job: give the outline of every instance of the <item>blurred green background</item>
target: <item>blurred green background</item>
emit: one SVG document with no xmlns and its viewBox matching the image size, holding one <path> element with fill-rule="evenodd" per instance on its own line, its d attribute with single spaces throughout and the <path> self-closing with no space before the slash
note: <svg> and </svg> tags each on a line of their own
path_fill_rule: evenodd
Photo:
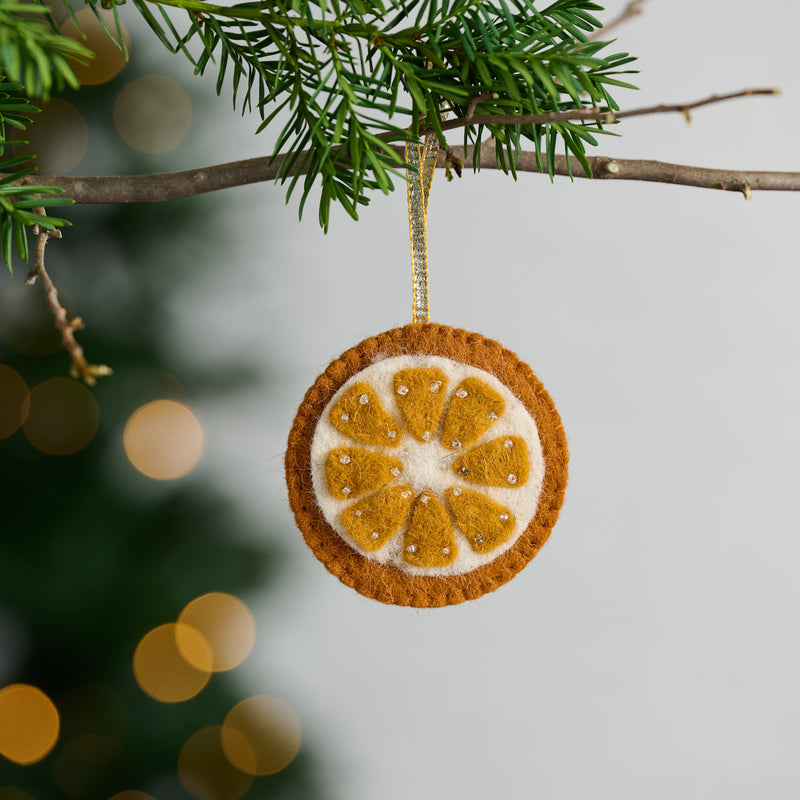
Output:
<svg viewBox="0 0 800 800">
<path fill-rule="evenodd" d="M 0 756 L 0 800 L 107 800 L 121 792 L 142 792 L 158 800 L 321 797 L 315 760 L 305 743 L 269 776 L 259 769 L 234 769 L 220 749 L 217 729 L 234 706 L 254 693 L 234 670 L 209 676 L 205 666 L 189 668 L 189 699 L 161 703 L 136 682 L 132 663 L 138 644 L 153 628 L 176 621 L 187 603 L 212 591 L 244 600 L 267 593 L 285 557 L 270 526 L 246 520 L 201 470 L 193 471 L 202 442 L 202 425 L 190 409 L 197 400 L 227 402 L 254 379 L 244 360 L 206 369 L 185 365 L 170 341 L 170 299 L 185 280 L 199 282 L 217 254 L 228 247 L 215 222 L 213 199 L 193 198 L 160 206 L 85 206 L 65 209 L 74 226 L 47 246 L 46 263 L 70 315 L 80 314 L 88 327 L 77 336 L 91 362 L 109 364 L 115 372 L 90 391 L 67 377 L 69 366 L 40 286 L 25 286 L 26 265 L 17 263 L 14 278 L 0 278 L 0 635 L 0 752 L 13 751 L 28 726 L 47 740 L 46 725 L 31 708 L 11 706 L 1 688 L 21 684 L 37 687 L 55 704 L 61 722 L 58 740 L 48 754 L 27 765 Z M 116 174 L 165 171 L 192 157 L 212 162 L 215 155 L 197 151 L 213 143 L 192 131 L 209 97 L 170 78 L 148 55 L 149 42 L 132 41 L 129 64 L 99 38 L 97 63 L 82 72 L 83 90 L 56 97 L 30 127 L 31 151 L 38 154 L 41 173 Z M 183 414 L 186 429 L 164 421 L 137 443 L 134 429 L 123 448 L 123 431 L 132 414 L 146 404 L 167 399 Z M 265 737 L 296 737 L 297 717 L 261 722 Z M 151 673 L 163 676 L 171 669 L 168 655 L 155 652 Z M 91 43 L 99 31 L 82 16 Z M 22 382 L 32 393 L 22 408 Z M 223 639 L 233 628 L 222 624 Z"/>
</svg>

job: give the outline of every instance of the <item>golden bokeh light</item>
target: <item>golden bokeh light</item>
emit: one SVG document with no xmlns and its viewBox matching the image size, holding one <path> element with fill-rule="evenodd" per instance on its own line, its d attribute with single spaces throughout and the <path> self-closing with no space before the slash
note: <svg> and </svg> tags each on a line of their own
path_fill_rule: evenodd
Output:
<svg viewBox="0 0 800 800">
<path fill-rule="evenodd" d="M 175 148 L 186 136 L 191 128 L 192 118 L 191 102 L 187 94 L 176 81 L 161 75 L 147 75 L 135 79 L 123 87 L 115 101 L 113 109 L 114 124 L 121 138 L 133 149 L 146 153 L 162 153 Z"/>
<path fill-rule="evenodd" d="M 79 451 L 89 443 L 97 431 L 99 415 L 97 403 L 91 392 L 83 385 L 75 380 L 64 378 L 51 378 L 35 386 L 31 391 L 26 405 L 28 409 L 27 416 L 23 424 L 23 430 L 30 443 L 43 452 L 52 455 L 68 455 Z"/>
<path fill-rule="evenodd" d="M 172 400 L 161 399 L 143 405 L 133 413 L 126 424 L 123 434 L 123 443 L 126 454 L 133 466 L 145 475 L 155 480 L 173 480 L 183 477 L 193 470 L 199 462 L 203 451 L 203 429 L 198 419 L 186 405 Z"/>
<path fill-rule="evenodd" d="M 214 592 L 198 597 L 187 605 L 179 616 L 179 627 L 176 634 L 179 648 L 187 661 L 199 669 L 217 672 L 229 670 L 239 665 L 251 653 L 255 640 L 255 620 L 248 607 L 236 597 L 227 593 Z M 209 646 L 208 654 L 192 648 L 193 636 L 186 636 L 186 631 L 198 631 Z"/>
<path fill-rule="evenodd" d="M 26 402 L 28 397 L 28 388 L 23 378 L 13 368 L 0 363 L 0 439 L 9 437 L 19 429 L 24 421 L 29 404 Z"/>
<path fill-rule="evenodd" d="M 231 710 L 223 723 L 221 737 L 223 750 L 231 763 L 243 772 L 254 775 L 266 775 L 276 773 L 288 766 L 298 753 L 301 742 L 301 723 L 293 709 L 281 699 L 265 695 L 257 695 L 242 701 Z"/>
<path fill-rule="evenodd" d="M 188 792 L 200 800 L 238 800 L 250 787 L 253 781 L 253 776 L 240 771 L 227 759 L 221 744 L 221 729 L 216 726 L 210 726 L 197 732 L 186 742 L 179 755 L 178 762 L 178 771 L 180 782 Z"/>
<path fill-rule="evenodd" d="M 111 39 L 90 8 L 84 8 L 76 13 L 77 25 L 73 19 L 67 20 L 61 27 L 62 34 L 81 43 L 96 55 L 87 65 L 71 60 L 72 67 L 81 85 L 99 85 L 112 80 L 126 65 L 125 57 L 121 50 Z M 116 25 L 112 11 L 98 9 L 108 29 L 116 35 Z M 123 39 L 127 49 L 130 50 L 130 37 L 126 28 L 122 25 Z"/>
<path fill-rule="evenodd" d="M 18 765 L 30 765 L 43 759 L 53 748 L 58 738 L 60 723 L 58 711 L 52 701 L 38 688 L 25 684 L 13 684 L 0 690 L 0 754 Z"/>
<path fill-rule="evenodd" d="M 109 800 L 154 800 L 149 794 L 135 790 L 128 790 L 117 793 Z M 1 796 L 0 800 L 2 800 Z"/>
<path fill-rule="evenodd" d="M 108 796 L 118 785 L 120 778 L 127 770 L 126 757 L 119 742 L 109 737 L 91 733 L 71 739 L 58 751 L 53 767 L 53 777 L 63 795 L 71 800 L 84 800 L 91 797 Z"/>
<path fill-rule="evenodd" d="M 143 637 L 136 649 L 133 659 L 133 669 L 136 680 L 142 690 L 156 700 L 166 703 L 175 703 L 185 701 L 195 696 L 205 687 L 210 677 L 210 671 L 197 669 L 185 660 L 178 648 L 176 636 L 177 624 L 170 623 L 155 628 Z M 182 633 L 182 639 L 187 642 L 190 652 L 203 655 L 196 656 L 197 660 L 205 659 L 210 661 L 210 648 L 198 631 L 190 629 Z"/>
<path fill-rule="evenodd" d="M 51 98 L 38 114 L 32 116 L 32 121 L 25 131 L 26 144 L 14 146 L 15 155 L 35 155 L 39 172 L 47 174 L 63 174 L 76 167 L 86 154 L 88 148 L 89 134 L 88 124 L 79 110 L 72 104 L 60 98 Z"/>
</svg>

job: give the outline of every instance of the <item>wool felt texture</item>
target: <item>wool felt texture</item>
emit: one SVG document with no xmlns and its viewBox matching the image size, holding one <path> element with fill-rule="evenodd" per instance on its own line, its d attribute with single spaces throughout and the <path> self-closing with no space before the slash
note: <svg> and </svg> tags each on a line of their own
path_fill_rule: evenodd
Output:
<svg viewBox="0 0 800 800">
<path fill-rule="evenodd" d="M 400 442 L 401 434 L 394 420 L 384 409 L 372 388 L 368 384 L 356 383 L 344 394 L 330 411 L 330 422 L 339 431 L 359 441 L 372 445 L 393 446 Z"/>
<path fill-rule="evenodd" d="M 453 464 L 452 470 L 465 480 L 488 486 L 498 486 L 517 488 L 523 487 L 528 481 L 530 466 L 527 446 L 524 439 L 517 436 L 508 436 L 495 439 L 478 446 L 460 456 Z"/>
<path fill-rule="evenodd" d="M 446 375 L 440 370 L 427 368 L 413 368 L 398 371 L 393 377 L 393 387 L 397 404 L 405 420 L 408 431 L 420 442 L 431 440 L 436 434 L 446 398 L 448 383 Z"/>
<path fill-rule="evenodd" d="M 512 545 L 534 515 L 544 472 L 544 466 L 535 423 L 528 411 L 497 378 L 481 370 L 437 356 L 409 355 L 379 359 L 347 381 L 331 400 L 317 425 L 312 443 L 312 479 L 317 501 L 328 524 L 358 551 L 368 557 L 420 575 L 453 575 L 471 571 L 495 558 Z M 467 394 L 462 385 L 465 378 L 478 379 L 504 399 L 505 407 L 503 415 L 493 421 L 486 436 L 466 448 L 467 452 L 492 437 L 518 435 L 530 442 L 533 456 L 531 478 L 524 487 L 482 486 L 480 490 L 505 503 L 516 519 L 515 529 L 499 549 L 479 553 L 469 546 L 463 532 L 455 530 L 456 541 L 461 544 L 456 558 L 446 564 L 430 562 L 428 566 L 413 565 L 406 559 L 402 544 L 405 527 L 381 549 L 365 551 L 343 524 L 341 513 L 352 500 L 332 495 L 322 464 L 328 464 L 331 449 L 353 445 L 353 439 L 343 434 L 329 423 L 330 412 L 355 384 L 370 386 L 385 409 L 402 425 L 402 413 L 397 400 L 406 395 L 405 384 L 395 381 L 396 374 L 419 369 L 436 370 L 445 375 L 448 395 L 445 407 Z M 466 485 L 462 477 L 448 468 L 459 454 L 444 446 L 437 429 L 435 436 L 420 441 L 407 436 L 400 447 L 376 448 L 403 460 L 404 471 L 392 468 L 398 482 L 409 483 L 415 493 L 429 493 L 441 498 L 445 490 L 456 485 Z M 431 388 L 441 391 L 437 380 Z"/>
<path fill-rule="evenodd" d="M 414 502 L 408 528 L 405 534 L 403 544 L 404 558 L 409 564 L 419 567 L 438 567 L 445 566 L 453 562 L 458 554 L 452 525 L 448 514 L 435 495 L 424 491 Z"/>
<path fill-rule="evenodd" d="M 345 529 L 364 550 L 370 552 L 380 549 L 399 529 L 406 520 L 413 501 L 413 491 L 409 485 L 387 487 L 345 508 L 341 513 L 341 521 Z"/>
<path fill-rule="evenodd" d="M 450 402 L 445 416 L 441 438 L 445 447 L 456 450 L 477 441 L 483 434 L 505 411 L 505 403 L 501 395 L 480 379 L 472 377 L 461 380 Z"/>
<path fill-rule="evenodd" d="M 456 524 L 468 539 L 470 545 L 476 552 L 487 553 L 504 543 L 512 534 L 516 521 L 510 510 L 481 493 L 454 487 L 447 490 L 444 495 L 449 510 Z"/>
<path fill-rule="evenodd" d="M 325 469 L 328 489 L 335 498 L 350 500 L 377 489 L 391 482 L 403 472 L 403 462 L 380 453 L 353 447 L 344 447 L 331 450 L 326 460 Z"/>
<path fill-rule="evenodd" d="M 290 431 L 285 463 L 290 502 L 297 523 L 310 547 L 331 573 L 364 595 L 389 604 L 436 607 L 476 598 L 508 581 L 534 557 L 549 536 L 562 504 L 567 480 L 568 451 L 563 426 L 551 398 L 529 367 L 510 351 L 482 335 L 437 324 L 413 324 L 366 339 L 333 361 L 307 392 Z M 442 568 L 442 574 L 429 574 L 409 564 L 407 571 L 358 551 L 354 537 L 352 543 L 332 526 L 342 527 L 337 516 L 355 505 L 334 498 L 329 501 L 339 510 L 334 523 L 324 514 L 315 488 L 312 444 L 323 413 L 343 386 L 362 371 L 387 359 L 410 356 L 439 365 L 436 355 L 493 376 L 494 388 L 505 386 L 511 398 L 535 420 L 536 452 L 530 451 L 532 470 L 526 485 L 489 488 L 485 493 L 503 508 L 513 508 L 514 498 L 534 486 L 537 490 L 533 516 L 516 512 L 516 526 L 525 525 L 509 543 L 496 548 L 497 557 L 480 563 L 474 569 L 450 574 L 453 565 Z M 449 468 L 443 472 L 424 476 L 429 485 L 439 480 L 435 494 L 447 501 L 447 490 L 461 479 Z M 473 553 L 470 536 L 456 529 L 454 535 L 456 547 Z M 413 485 L 409 460 L 399 458 L 407 467 L 396 486 Z M 354 383 L 335 399 L 339 404 L 347 392 L 351 410 L 353 397 L 360 403 L 361 394 L 351 388 Z M 497 422 L 495 439 L 514 435 L 512 429 L 500 429 L 509 412 Z M 378 425 L 382 443 L 394 453 L 391 443 L 389 428 Z M 324 453 L 347 439 L 330 437 L 332 443 Z M 403 448 L 416 439 L 413 435 L 405 437 Z M 419 483 L 413 490 L 419 495 L 426 487 Z M 326 494 L 324 477 L 316 485 Z M 427 525 L 425 541 L 430 541 L 431 525 Z M 449 452 L 438 443 L 426 446 L 439 447 L 444 455 Z M 413 528 L 410 522 L 401 543 Z M 457 513 L 449 507 L 454 521 Z"/>
</svg>

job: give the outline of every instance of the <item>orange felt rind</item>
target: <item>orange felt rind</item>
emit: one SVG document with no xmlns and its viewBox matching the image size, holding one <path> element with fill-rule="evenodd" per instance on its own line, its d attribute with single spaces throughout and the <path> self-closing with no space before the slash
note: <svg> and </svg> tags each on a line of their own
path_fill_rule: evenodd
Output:
<svg viewBox="0 0 800 800">
<path fill-rule="evenodd" d="M 334 575 L 366 596 L 388 603 L 429 607 L 461 602 L 494 590 L 526 566 L 547 539 L 559 513 L 567 480 L 568 453 L 563 428 L 549 395 L 528 366 L 498 344 L 481 336 L 440 325 L 414 324 L 366 340 L 336 359 L 308 391 L 290 433 L 286 464 L 290 501 L 298 525 L 311 549 Z"/>
</svg>

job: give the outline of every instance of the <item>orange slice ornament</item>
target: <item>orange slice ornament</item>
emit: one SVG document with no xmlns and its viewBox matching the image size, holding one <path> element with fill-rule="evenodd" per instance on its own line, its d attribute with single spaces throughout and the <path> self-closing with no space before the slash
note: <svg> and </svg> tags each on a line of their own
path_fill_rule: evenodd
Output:
<svg viewBox="0 0 800 800">
<path fill-rule="evenodd" d="M 528 564 L 547 540 L 560 512 L 567 480 L 568 451 L 563 426 L 549 394 L 527 364 L 494 341 L 477 334 L 437 324 L 415 323 L 365 340 L 333 361 L 307 392 L 290 432 L 285 464 L 290 503 L 298 526 L 311 550 L 333 575 L 365 596 L 390 604 L 436 608 L 474 599 L 503 585 Z"/>
</svg>

